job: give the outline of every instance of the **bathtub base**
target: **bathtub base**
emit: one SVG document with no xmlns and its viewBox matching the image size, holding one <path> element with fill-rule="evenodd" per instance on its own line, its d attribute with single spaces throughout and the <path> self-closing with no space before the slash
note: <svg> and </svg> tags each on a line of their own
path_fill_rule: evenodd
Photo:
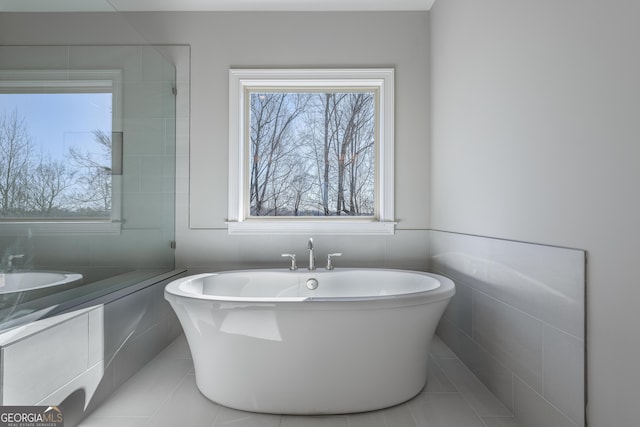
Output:
<svg viewBox="0 0 640 427">
<path fill-rule="evenodd" d="M 173 305 L 181 322 L 200 319 L 184 329 L 194 360 L 196 383 L 202 394 L 214 402 L 236 409 L 253 412 L 302 415 L 355 413 L 376 410 L 400 404 L 416 396 L 425 387 L 429 347 L 436 325 L 446 305 L 446 301 L 397 309 L 343 310 L 293 309 L 279 306 L 232 309 L 219 306 L 212 312 L 211 303 L 191 300 L 189 308 Z"/>
<path fill-rule="evenodd" d="M 307 291 L 301 279 L 295 296 L 265 298 L 211 295 L 211 284 L 196 275 L 194 279 L 185 278 L 168 285 L 165 295 L 180 320 L 193 357 L 196 383 L 202 394 L 214 402 L 239 410 L 264 413 L 306 415 L 354 413 L 377 410 L 400 404 L 416 396 L 425 387 L 429 347 L 436 327 L 454 291 L 453 283 L 444 278 L 437 279 L 448 285 L 421 292 L 375 296 L 302 298 L 298 295 Z M 362 279 L 338 283 L 336 293 L 371 286 L 371 277 L 382 274 L 374 272 Z M 247 286 L 246 273 L 240 273 L 217 288 L 217 292 L 235 293 L 235 287 Z M 285 280 L 265 280 L 255 288 L 268 291 Z M 322 286 L 329 288 L 332 276 L 315 272 Z M 291 291 L 289 284 L 284 284 L 278 296 Z M 419 282 L 424 276 L 412 274 L 410 278 Z M 284 278 L 296 279 L 296 275 L 287 274 Z M 303 279 L 310 273 L 303 273 L 299 275 Z"/>
<path fill-rule="evenodd" d="M 394 399 L 374 402 L 353 399 L 353 396 L 332 393 L 332 398 L 333 402 L 327 400 L 327 395 L 317 396 L 314 401 L 302 400 L 291 396 L 288 404 L 284 405 L 280 404 L 270 398 L 261 397 L 254 403 L 248 404 L 232 399 L 219 399 L 210 397 L 200 389 L 201 393 L 210 400 L 220 405 L 237 410 L 249 412 L 280 415 L 297 415 L 302 416 L 325 415 L 340 415 L 374 411 L 396 406 L 414 398 L 424 389 L 424 385 L 416 392 L 402 397 L 398 399 L 399 396 L 394 396 Z"/>
</svg>

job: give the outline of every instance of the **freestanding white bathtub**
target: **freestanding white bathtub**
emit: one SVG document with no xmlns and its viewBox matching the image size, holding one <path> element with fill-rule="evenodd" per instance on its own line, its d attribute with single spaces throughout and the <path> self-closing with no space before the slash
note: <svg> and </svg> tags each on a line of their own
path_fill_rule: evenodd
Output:
<svg viewBox="0 0 640 427">
<path fill-rule="evenodd" d="M 437 324 L 455 290 L 453 282 L 442 276 L 414 271 L 375 269 L 349 269 L 328 271 L 248 270 L 193 275 L 176 280 L 166 286 L 165 295 L 180 320 L 193 357 L 197 387 L 206 397 L 222 405 L 246 411 L 285 414 L 329 414 L 361 412 L 392 406 L 410 399 L 422 390 L 426 382 L 428 350 Z M 317 289 L 308 289 L 309 279 L 317 280 Z"/>
</svg>

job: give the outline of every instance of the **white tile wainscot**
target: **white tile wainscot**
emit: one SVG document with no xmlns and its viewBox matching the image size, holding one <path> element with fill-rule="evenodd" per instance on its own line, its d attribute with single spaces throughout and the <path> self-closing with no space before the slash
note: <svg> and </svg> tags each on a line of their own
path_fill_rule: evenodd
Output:
<svg viewBox="0 0 640 427">
<path fill-rule="evenodd" d="M 456 284 L 456 292 L 439 325 L 437 333 L 478 378 L 512 411 L 520 424 L 526 427 L 554 426 L 581 427 L 585 425 L 585 276 L 586 252 L 579 250 L 437 231 L 430 231 L 429 271 L 450 277 Z"/>
</svg>

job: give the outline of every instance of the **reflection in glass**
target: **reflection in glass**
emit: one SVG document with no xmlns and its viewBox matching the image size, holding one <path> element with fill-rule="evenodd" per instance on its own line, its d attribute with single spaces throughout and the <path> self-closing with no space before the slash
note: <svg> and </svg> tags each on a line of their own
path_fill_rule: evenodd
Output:
<svg viewBox="0 0 640 427">
<path fill-rule="evenodd" d="M 61 286 L 41 287 L 6 294 L 0 310 L 0 331 L 40 313 L 49 313 L 144 281 L 173 269 L 175 174 L 175 67 L 162 56 L 160 46 L 0 46 L 0 176 L 0 272 L 5 283 L 19 283 L 17 274 L 34 273 L 29 279 L 38 280 L 49 274 L 73 274 L 83 278 Z M 78 65 L 59 70 L 59 63 Z"/>
</svg>

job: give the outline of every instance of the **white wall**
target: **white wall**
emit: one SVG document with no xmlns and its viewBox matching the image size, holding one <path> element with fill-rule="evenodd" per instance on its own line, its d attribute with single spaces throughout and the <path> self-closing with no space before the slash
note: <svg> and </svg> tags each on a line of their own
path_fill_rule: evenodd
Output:
<svg viewBox="0 0 640 427">
<path fill-rule="evenodd" d="M 396 204 L 395 208 L 399 231 L 392 237 L 317 237 L 318 261 L 328 252 L 339 251 L 345 253 L 336 265 L 362 266 L 373 265 L 425 269 L 428 248 L 429 188 L 429 87 L 428 12 L 410 13 L 206 13 L 128 14 L 125 19 L 150 43 L 185 43 L 191 46 L 190 146 L 178 153 L 178 196 L 176 265 L 198 270 L 287 265 L 279 255 L 284 252 L 296 252 L 304 260 L 307 236 L 267 237 L 228 236 L 225 222 L 227 214 L 227 187 L 228 165 L 228 69 L 234 67 L 392 67 L 396 69 Z"/>
<path fill-rule="evenodd" d="M 301 257 L 305 254 L 306 236 L 278 237 L 229 237 L 226 231 L 228 158 L 228 68 L 233 67 L 394 67 L 396 71 L 396 216 L 399 231 L 392 237 L 333 238 L 319 237 L 316 244 L 320 257 L 329 251 L 342 251 L 344 256 L 336 265 L 364 266 L 369 265 L 415 268 L 425 268 L 428 248 L 429 200 L 429 79 L 428 12 L 372 13 L 186 13 L 164 13 L 6 14 L 0 17 L 0 39 L 3 44 L 187 44 L 191 46 L 190 80 L 179 84 L 179 91 L 191 90 L 190 115 L 178 117 L 178 175 L 176 225 L 176 266 L 204 270 L 266 265 L 283 265 L 280 253 L 295 251 Z M 180 144 L 180 138 L 186 140 L 185 133 L 190 134 L 190 144 Z"/>
<path fill-rule="evenodd" d="M 638 102 L 640 92 L 638 44 L 640 37 L 640 3 L 635 1 L 551 0 L 516 2 L 505 0 L 438 0 L 431 13 L 432 73 L 432 178 L 431 228 L 577 248 L 588 250 L 587 293 L 589 420 L 591 426 L 636 426 L 640 417 L 640 369 L 636 366 L 640 357 L 637 305 L 640 300 L 640 287 L 637 276 L 640 206 L 640 156 Z"/>
</svg>

